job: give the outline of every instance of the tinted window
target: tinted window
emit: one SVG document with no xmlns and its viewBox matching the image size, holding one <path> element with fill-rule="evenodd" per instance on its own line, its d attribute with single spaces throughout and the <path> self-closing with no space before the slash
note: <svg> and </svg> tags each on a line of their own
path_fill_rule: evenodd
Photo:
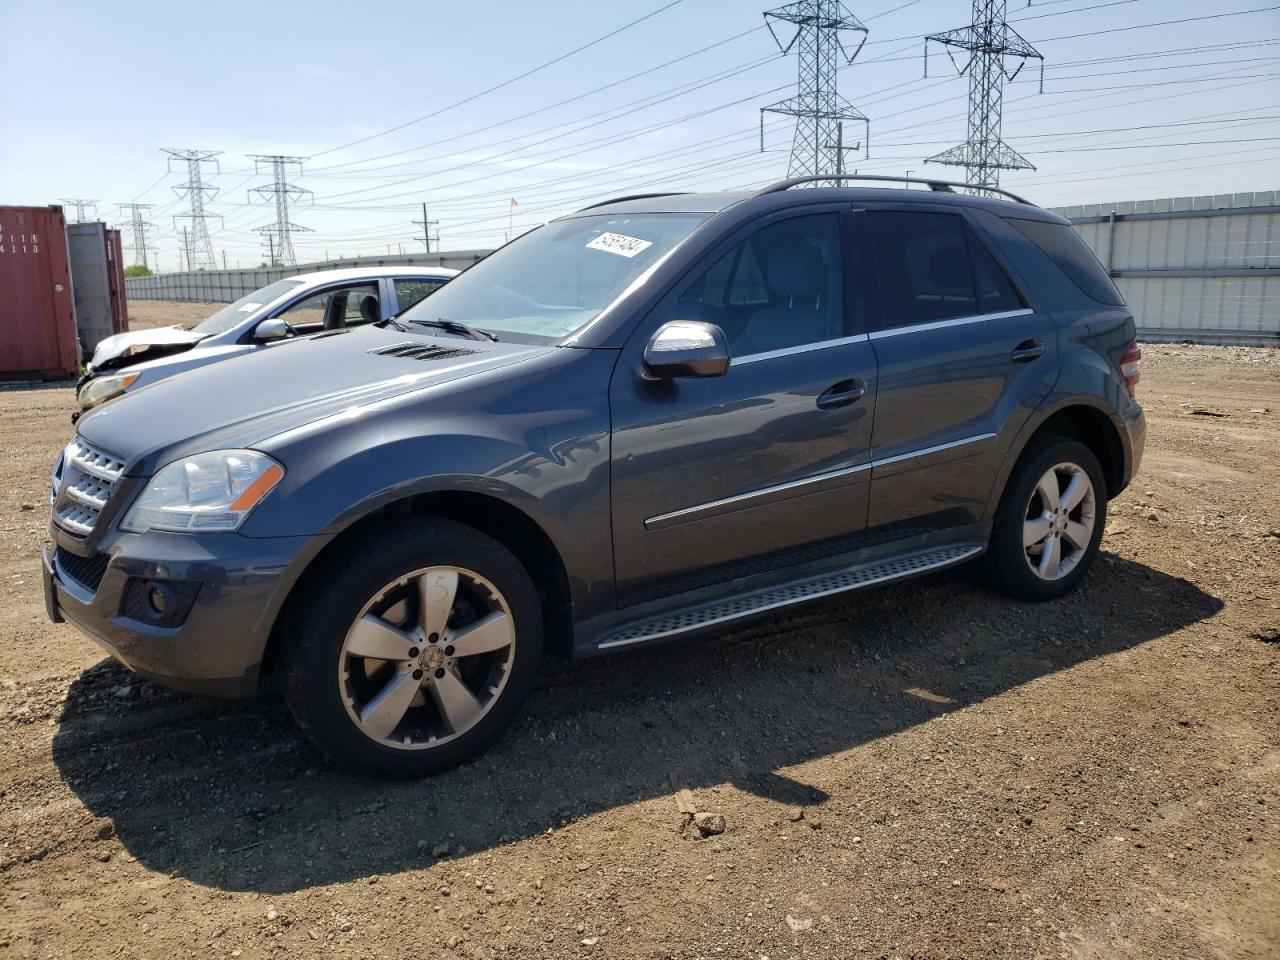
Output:
<svg viewBox="0 0 1280 960">
<path fill-rule="evenodd" d="M 872 211 L 867 214 L 875 250 L 886 327 L 900 327 L 1021 309 L 1026 305 L 1013 284 L 982 242 L 958 215 L 924 212 Z"/>
<path fill-rule="evenodd" d="M 440 280 L 420 278 L 397 278 L 394 282 L 394 286 L 397 303 L 397 312 L 402 312 L 442 285 L 444 281 Z"/>
<path fill-rule="evenodd" d="M 1106 304 L 1123 305 L 1124 301 L 1104 268 L 1082 238 L 1068 225 L 1049 222 L 1007 218 L 1008 222 L 1029 239 L 1058 266 L 1079 289 L 1093 299 Z"/>
<path fill-rule="evenodd" d="M 678 308 L 678 318 L 714 322 L 725 331 L 733 356 L 742 356 L 839 338 L 845 335 L 841 290 L 842 266 L 838 216 L 831 213 L 789 219 L 764 227 L 721 256 L 682 292 Z"/>
<path fill-rule="evenodd" d="M 974 275 L 979 314 L 1012 311 L 1028 306 L 1005 272 L 983 243 L 967 226 L 966 233 Z"/>
</svg>

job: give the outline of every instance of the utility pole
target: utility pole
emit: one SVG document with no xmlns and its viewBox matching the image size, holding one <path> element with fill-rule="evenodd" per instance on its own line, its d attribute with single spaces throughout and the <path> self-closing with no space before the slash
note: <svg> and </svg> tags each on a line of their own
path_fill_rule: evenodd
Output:
<svg viewBox="0 0 1280 960">
<path fill-rule="evenodd" d="M 185 252 L 186 266 L 186 270 L 191 271 L 191 248 L 188 233 L 188 229 L 185 225 L 182 227 L 183 241 L 183 246 L 181 252 Z M 180 269 L 182 269 L 182 257 L 180 253 Z"/>
<path fill-rule="evenodd" d="M 204 202 L 212 199 L 219 191 L 214 187 L 206 186 L 203 181 L 204 164 L 212 164 L 215 176 L 218 171 L 217 151 L 190 149 L 163 148 L 163 152 L 169 155 L 169 169 L 175 160 L 186 164 L 187 182 L 173 188 L 177 195 L 189 199 L 190 213 L 173 216 L 175 220 L 190 219 L 191 241 L 186 245 L 188 261 L 187 270 L 217 269 L 207 222 L 212 219 L 222 220 L 221 215 L 205 213 Z"/>
<path fill-rule="evenodd" d="M 1030 59 L 1039 59 L 1041 66 L 1041 90 L 1043 86 L 1043 56 L 1005 21 L 1006 0 L 973 0 L 973 22 L 968 26 L 925 37 L 925 76 L 927 72 L 928 43 L 932 41 L 943 45 L 959 74 L 969 73 L 969 93 L 967 138 L 965 142 L 926 159 L 926 163 L 947 164 L 966 167 L 966 183 L 980 194 L 989 194 L 992 188 L 999 187 L 999 170 L 1036 169 L 1033 165 L 1001 140 L 1003 85 L 1006 79 L 1012 81 Z M 966 51 L 969 58 L 962 64 L 956 59 L 955 50 Z M 1009 60 L 1017 60 L 1016 67 L 1009 69 Z"/>
<path fill-rule="evenodd" d="M 226 255 L 224 247 L 221 251 L 222 267 L 224 271 L 227 269 L 227 262 Z"/>
<path fill-rule="evenodd" d="M 835 173 L 842 176 L 846 172 L 845 157 L 847 152 L 855 151 L 861 148 L 861 144 L 856 144 L 848 147 L 844 146 L 843 129 L 843 120 L 837 123 L 837 136 L 835 144 L 824 145 L 835 150 L 836 168 Z"/>
<path fill-rule="evenodd" d="M 295 266 L 296 262 L 291 236 L 292 232 L 314 232 L 307 228 L 291 222 L 289 211 L 291 203 L 305 196 L 313 195 L 312 191 L 299 187 L 288 182 L 289 169 L 295 166 L 300 175 L 305 158 L 277 155 L 249 155 L 255 164 L 255 173 L 264 165 L 269 165 L 273 179 L 271 184 L 253 188 L 249 191 L 251 203 L 255 193 L 261 198 L 273 197 L 276 215 L 275 222 L 257 227 L 257 231 L 267 236 L 270 249 L 278 251 L 280 265 Z M 271 265 L 276 265 L 274 253 Z"/>
<path fill-rule="evenodd" d="M 129 224 L 132 234 L 132 245 L 135 261 L 144 266 L 148 266 L 147 232 L 155 226 L 144 219 L 145 212 L 152 208 L 152 204 L 122 203 L 117 205 L 121 212 L 128 212 L 130 220 Z"/>
<path fill-rule="evenodd" d="M 274 239 L 274 234 L 268 233 L 267 238 L 269 246 L 269 254 L 268 267 L 275 267 L 276 263 Z"/>
<path fill-rule="evenodd" d="M 430 220 L 428 217 L 427 205 L 424 201 L 422 205 L 422 221 L 411 221 L 416 225 L 423 227 L 423 235 L 422 240 L 425 245 L 425 252 L 429 254 L 432 252 L 432 238 L 430 234 L 430 227 L 438 225 L 439 220 Z M 439 238 L 437 232 L 436 241 L 438 250 L 438 242 Z"/>
<path fill-rule="evenodd" d="M 837 143 L 842 137 L 838 125 L 845 119 L 866 124 L 868 157 L 869 153 L 869 119 L 837 93 L 837 72 L 841 63 L 852 63 L 866 41 L 868 30 L 839 0 L 800 0 L 764 13 L 766 24 L 780 50 L 785 54 L 796 48 L 798 56 L 797 94 L 761 110 L 761 150 L 764 151 L 764 113 L 776 113 L 796 117 L 796 124 L 787 176 L 836 174 L 843 164 Z M 795 31 L 786 43 L 777 31 L 777 24 L 791 24 Z M 853 32 L 862 34 L 851 54 L 845 46 L 845 38 Z"/>
<path fill-rule="evenodd" d="M 90 218 L 86 212 L 92 207 L 94 216 L 96 219 L 96 201 L 92 199 L 78 198 L 60 198 L 58 202 L 70 206 L 74 206 L 76 211 L 75 218 L 73 222 L 78 223 L 90 222 Z"/>
</svg>

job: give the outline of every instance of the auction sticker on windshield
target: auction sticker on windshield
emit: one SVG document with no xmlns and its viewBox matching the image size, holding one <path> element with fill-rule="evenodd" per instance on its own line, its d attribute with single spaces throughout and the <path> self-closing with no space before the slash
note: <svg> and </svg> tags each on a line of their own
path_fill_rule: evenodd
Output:
<svg viewBox="0 0 1280 960">
<path fill-rule="evenodd" d="M 606 232 L 596 237 L 586 244 L 587 248 L 611 253 L 631 259 L 651 246 L 653 242 L 615 233 Z"/>
</svg>

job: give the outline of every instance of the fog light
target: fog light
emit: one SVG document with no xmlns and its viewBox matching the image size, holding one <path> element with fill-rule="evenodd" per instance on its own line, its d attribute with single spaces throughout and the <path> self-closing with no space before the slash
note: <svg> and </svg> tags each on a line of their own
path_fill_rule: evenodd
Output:
<svg viewBox="0 0 1280 960">
<path fill-rule="evenodd" d="M 165 588 L 158 585 L 153 584 L 150 589 L 148 595 L 149 604 L 153 612 L 159 616 L 163 616 L 170 607 L 172 600 L 171 592 Z"/>
</svg>

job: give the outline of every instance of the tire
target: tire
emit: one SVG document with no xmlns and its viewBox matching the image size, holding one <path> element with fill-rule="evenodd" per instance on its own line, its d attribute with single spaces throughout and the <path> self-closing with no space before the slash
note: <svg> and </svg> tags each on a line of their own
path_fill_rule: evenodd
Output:
<svg viewBox="0 0 1280 960">
<path fill-rule="evenodd" d="M 399 517 L 379 524 L 322 560 L 299 597 L 283 652 L 285 698 L 300 727 L 322 752 L 344 768 L 385 778 L 416 778 L 444 771 L 477 756 L 513 721 L 534 682 L 543 646 L 543 619 L 538 594 L 529 574 L 508 550 L 491 537 L 451 520 L 426 517 Z"/>
<path fill-rule="evenodd" d="M 985 566 L 989 581 L 1000 590 L 1018 598 L 1041 601 L 1057 598 L 1071 590 L 1085 575 L 1097 555 L 1106 520 L 1107 490 L 1101 467 L 1094 453 L 1081 442 L 1065 438 L 1050 437 L 1037 441 L 1024 452 L 1010 476 L 995 515 Z M 1082 498 L 1073 504 L 1063 501 L 1069 494 L 1072 499 L 1083 488 Z M 1060 500 L 1056 505 L 1048 501 L 1055 486 Z M 1056 563 L 1053 553 L 1055 537 L 1058 551 Z M 1024 546 L 1024 537 L 1033 542 Z M 1033 539 L 1047 532 L 1038 542 Z"/>
</svg>

